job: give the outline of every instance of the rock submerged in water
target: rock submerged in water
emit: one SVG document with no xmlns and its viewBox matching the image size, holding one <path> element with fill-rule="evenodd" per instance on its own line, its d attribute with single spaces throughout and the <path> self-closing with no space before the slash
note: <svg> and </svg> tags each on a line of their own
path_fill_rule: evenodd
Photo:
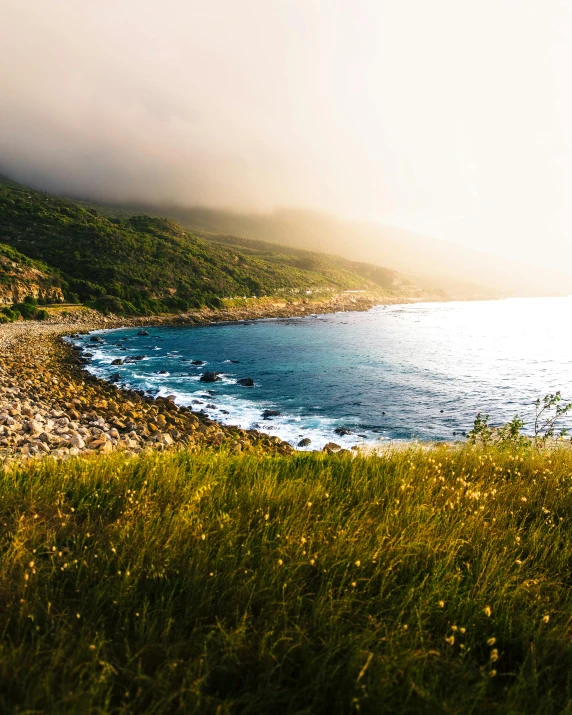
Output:
<svg viewBox="0 0 572 715">
<path fill-rule="evenodd" d="M 300 447 L 305 447 L 310 445 L 311 443 L 311 439 L 309 438 L 303 438 L 303 439 L 299 441 L 297 446 Z"/>
<path fill-rule="evenodd" d="M 242 386 L 251 387 L 255 384 L 253 379 L 251 378 L 242 378 L 237 380 L 237 384 Z"/>
<path fill-rule="evenodd" d="M 218 373 L 211 371 L 202 374 L 200 378 L 201 383 L 202 382 L 207 382 L 211 383 L 213 382 L 220 381 L 221 379 Z"/>
<path fill-rule="evenodd" d="M 206 362 L 202 360 L 192 360 L 191 363 L 193 365 L 202 365 Z"/>
<path fill-rule="evenodd" d="M 334 430 L 334 433 L 340 436 L 345 436 L 351 434 L 351 431 L 347 428 L 343 427 L 339 427 Z"/>
<path fill-rule="evenodd" d="M 146 330 L 141 330 L 136 334 L 139 336 L 148 336 L 151 334 Z"/>
<path fill-rule="evenodd" d="M 104 339 L 102 337 L 98 336 L 93 336 L 91 337 L 90 338 L 90 342 L 97 343 L 103 343 L 104 341 Z"/>
<path fill-rule="evenodd" d="M 263 411 L 262 416 L 264 420 L 267 420 L 271 418 L 276 416 L 280 416 L 280 412 L 276 410 L 267 409 Z"/>
<path fill-rule="evenodd" d="M 111 365 L 122 365 L 124 364 L 124 360 L 120 358 L 116 358 L 118 359 L 114 359 L 111 363 Z"/>
</svg>

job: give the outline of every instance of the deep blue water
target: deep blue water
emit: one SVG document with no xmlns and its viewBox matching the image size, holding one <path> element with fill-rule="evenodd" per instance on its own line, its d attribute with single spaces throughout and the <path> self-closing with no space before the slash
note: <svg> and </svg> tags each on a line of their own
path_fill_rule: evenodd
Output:
<svg viewBox="0 0 572 715">
<path fill-rule="evenodd" d="M 346 445 L 392 439 L 450 440 L 471 428 L 476 412 L 490 413 L 494 423 L 505 422 L 517 412 L 526 420 L 533 418 L 533 400 L 549 391 L 562 390 L 564 396 L 572 396 L 572 343 L 567 325 L 572 308 L 571 297 L 455 303 L 434 303 L 378 307 L 366 313 L 338 313 L 333 315 L 185 328 L 165 327 L 149 328 L 150 337 L 137 336 L 138 328 L 97 332 L 106 342 L 95 346 L 86 335 L 74 341 L 94 354 L 91 371 L 103 378 L 120 371 L 122 384 L 163 395 L 175 394 L 178 402 L 203 411 L 215 419 L 245 428 L 256 427 L 296 443 L 304 437 L 311 437 L 313 449 L 331 441 Z M 198 380 L 206 369 L 223 373 L 221 382 L 206 384 Z M 112 359 L 144 354 L 144 361 L 112 367 Z M 236 385 L 237 378 L 252 377 L 256 386 L 249 388 Z M 282 414 L 269 420 L 261 419 L 263 409 L 276 409 Z M 343 438 L 333 432 L 339 426 L 352 432 Z M 202 366 L 192 366 L 191 359 L 205 361 Z"/>
</svg>

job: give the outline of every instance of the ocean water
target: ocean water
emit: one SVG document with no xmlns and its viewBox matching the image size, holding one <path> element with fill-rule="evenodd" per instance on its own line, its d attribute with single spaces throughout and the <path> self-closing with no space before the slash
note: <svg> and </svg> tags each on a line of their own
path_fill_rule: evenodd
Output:
<svg viewBox="0 0 572 715">
<path fill-rule="evenodd" d="M 176 401 L 221 422 L 261 430 L 287 440 L 295 446 L 303 437 L 312 440 L 307 449 L 316 449 L 331 441 L 346 446 L 401 440 L 459 440 L 471 427 L 477 412 L 489 413 L 494 424 L 504 423 L 517 412 L 530 426 L 534 416 L 534 400 L 551 391 L 561 390 L 564 397 L 572 398 L 572 340 L 568 321 L 572 312 L 572 298 L 543 298 L 494 301 L 434 303 L 377 307 L 365 313 L 344 313 L 287 319 L 275 319 L 196 327 L 149 327 L 150 336 L 138 336 L 135 328 L 96 332 L 105 343 L 93 344 L 86 335 L 73 340 L 93 354 L 90 371 L 103 379 L 120 372 L 118 383 L 161 396 L 175 395 Z M 203 383 L 199 378 L 204 371 L 221 372 L 221 382 Z M 114 359 L 138 355 L 145 359 L 120 366 L 110 365 Z M 236 379 L 252 377 L 255 387 L 240 387 Z M 281 413 L 264 420 L 265 409 Z M 335 434 L 336 428 L 350 430 L 348 435 Z M 201 365 L 192 365 L 191 360 L 203 361 Z"/>
</svg>

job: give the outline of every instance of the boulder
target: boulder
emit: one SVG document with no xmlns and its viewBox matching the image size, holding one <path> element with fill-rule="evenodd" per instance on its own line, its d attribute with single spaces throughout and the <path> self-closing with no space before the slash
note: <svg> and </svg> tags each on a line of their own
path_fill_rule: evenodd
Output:
<svg viewBox="0 0 572 715">
<path fill-rule="evenodd" d="M 139 336 L 148 336 L 151 334 L 146 330 L 141 330 L 136 334 Z"/>
<path fill-rule="evenodd" d="M 248 377 L 249 378 L 242 378 L 237 380 L 237 384 L 244 386 L 250 387 L 254 386 L 255 383 L 254 383 L 253 379 Z"/>
<path fill-rule="evenodd" d="M 117 382 L 121 380 L 122 377 L 120 372 L 116 372 L 109 376 L 109 381 L 113 382 Z"/>
<path fill-rule="evenodd" d="M 104 339 L 102 337 L 98 336 L 93 336 L 91 337 L 90 338 L 90 342 L 96 343 L 100 343 L 104 342 Z"/>
<path fill-rule="evenodd" d="M 120 358 L 116 358 L 118 359 L 114 359 L 111 363 L 111 365 L 122 365 L 124 364 L 124 360 Z"/>
<path fill-rule="evenodd" d="M 220 381 L 221 379 L 216 372 L 209 371 L 202 374 L 200 378 L 200 381 L 205 382 L 213 382 Z"/>
<path fill-rule="evenodd" d="M 311 443 L 311 439 L 309 438 L 303 438 L 303 439 L 299 441 L 297 446 L 300 447 L 305 447 L 310 445 Z"/>
<path fill-rule="evenodd" d="M 350 430 L 344 427 L 339 427 L 334 430 L 334 433 L 340 436 L 343 436 L 351 434 Z"/>
<path fill-rule="evenodd" d="M 333 442 L 329 442 L 324 446 L 322 451 L 327 452 L 336 452 L 340 450 L 341 446 Z"/>
<path fill-rule="evenodd" d="M 81 450 L 85 448 L 85 443 L 81 436 L 77 433 L 72 436 L 71 443 L 71 445 L 79 450 Z"/>
<path fill-rule="evenodd" d="M 28 426 L 29 430 L 31 434 L 41 434 L 44 430 L 43 425 L 39 422 L 34 419 L 33 419 L 29 421 Z"/>
<path fill-rule="evenodd" d="M 280 411 L 276 410 L 267 409 L 263 411 L 262 416 L 264 420 L 267 420 L 271 418 L 276 416 L 280 416 Z"/>
</svg>

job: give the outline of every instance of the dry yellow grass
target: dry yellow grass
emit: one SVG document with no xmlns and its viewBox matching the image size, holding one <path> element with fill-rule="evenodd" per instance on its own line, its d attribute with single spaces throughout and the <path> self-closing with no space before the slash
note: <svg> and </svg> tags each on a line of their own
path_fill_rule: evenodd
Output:
<svg viewBox="0 0 572 715">
<path fill-rule="evenodd" d="M 200 713 L 564 712 L 572 698 L 571 585 L 572 545 L 572 452 L 444 446 L 391 451 L 383 455 L 356 458 L 301 454 L 290 457 L 232 456 L 222 453 L 148 455 L 137 459 L 118 456 L 13 467 L 0 476 L 0 712 Z"/>
</svg>

